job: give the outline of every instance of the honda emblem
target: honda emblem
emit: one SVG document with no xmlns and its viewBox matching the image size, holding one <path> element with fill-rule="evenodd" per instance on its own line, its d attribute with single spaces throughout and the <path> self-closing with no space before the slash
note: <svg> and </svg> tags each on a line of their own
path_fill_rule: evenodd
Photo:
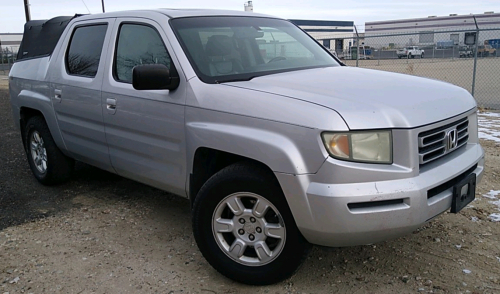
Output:
<svg viewBox="0 0 500 294">
<path fill-rule="evenodd" d="M 457 147 L 458 139 L 457 130 L 455 129 L 451 129 L 453 130 L 449 130 L 446 134 L 445 140 L 446 144 L 446 147 L 447 151 L 450 151 L 456 148 Z"/>
</svg>

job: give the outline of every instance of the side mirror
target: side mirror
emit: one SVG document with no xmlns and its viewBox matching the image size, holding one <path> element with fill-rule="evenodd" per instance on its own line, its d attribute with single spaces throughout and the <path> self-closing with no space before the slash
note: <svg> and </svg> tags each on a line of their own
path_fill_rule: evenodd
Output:
<svg viewBox="0 0 500 294">
<path fill-rule="evenodd" d="M 175 70 L 171 74 L 169 70 L 166 65 L 160 64 L 146 64 L 133 67 L 132 84 L 135 90 L 173 90 L 177 88 L 179 84 L 179 78 Z"/>
</svg>

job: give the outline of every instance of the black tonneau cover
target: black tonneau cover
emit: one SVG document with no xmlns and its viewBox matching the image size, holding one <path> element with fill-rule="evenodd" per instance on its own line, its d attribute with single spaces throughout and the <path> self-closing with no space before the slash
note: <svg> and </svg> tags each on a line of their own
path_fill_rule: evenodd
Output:
<svg viewBox="0 0 500 294">
<path fill-rule="evenodd" d="M 74 16 L 61 16 L 53 18 L 49 20 L 34 20 L 30 21 L 25 24 L 23 38 L 18 53 L 17 60 L 47 56 L 51 55 L 61 35 L 68 24 L 72 19 L 82 15 L 77 14 Z"/>
</svg>

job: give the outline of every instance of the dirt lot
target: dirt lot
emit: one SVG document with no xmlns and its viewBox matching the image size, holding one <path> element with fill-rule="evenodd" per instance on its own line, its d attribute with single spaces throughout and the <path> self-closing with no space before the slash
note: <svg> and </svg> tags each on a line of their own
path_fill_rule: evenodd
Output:
<svg viewBox="0 0 500 294">
<path fill-rule="evenodd" d="M 491 190 L 500 190 L 500 143 L 490 140 L 482 142 L 487 154 L 487 167 L 485 176 L 478 188 L 476 201 L 457 215 L 445 213 L 412 234 L 402 238 L 370 246 L 327 249 L 315 247 L 302 267 L 295 276 L 279 284 L 263 287 L 254 287 L 237 284 L 223 277 L 208 265 L 197 249 L 191 231 L 189 201 L 82 164 L 77 166 L 75 175 L 69 183 L 54 187 L 45 187 L 37 183 L 30 171 L 23 152 L 20 137 L 12 122 L 7 91 L 3 88 L 0 94 L 0 293 L 257 293 L 500 293 L 500 223 L 488 217 L 500 209 L 491 201 L 498 197 Z"/>
<path fill-rule="evenodd" d="M 431 58 L 415 59 L 364 60 L 359 60 L 359 67 L 407 74 L 431 78 L 448 82 L 464 88 L 471 92 L 472 88 L 474 62 L 474 58 L 447 59 Z M 476 76 L 475 94 L 474 96 L 478 102 L 478 105 L 482 107 L 500 109 L 500 77 L 499 73 L 500 65 L 500 58 L 490 57 L 488 58 L 478 58 Z M 350 66 L 355 66 L 356 60 L 345 60 L 346 64 Z"/>
</svg>

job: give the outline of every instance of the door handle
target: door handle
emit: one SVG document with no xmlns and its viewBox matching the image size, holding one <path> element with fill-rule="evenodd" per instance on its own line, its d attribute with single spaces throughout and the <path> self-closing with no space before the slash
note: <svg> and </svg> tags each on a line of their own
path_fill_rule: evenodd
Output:
<svg viewBox="0 0 500 294">
<path fill-rule="evenodd" d="M 107 98 L 106 100 L 106 104 L 107 112 L 112 115 L 116 113 L 116 99 L 111 98 Z"/>
<path fill-rule="evenodd" d="M 54 100 L 59 103 L 62 101 L 62 90 L 58 89 L 55 89 L 54 92 Z"/>
</svg>

